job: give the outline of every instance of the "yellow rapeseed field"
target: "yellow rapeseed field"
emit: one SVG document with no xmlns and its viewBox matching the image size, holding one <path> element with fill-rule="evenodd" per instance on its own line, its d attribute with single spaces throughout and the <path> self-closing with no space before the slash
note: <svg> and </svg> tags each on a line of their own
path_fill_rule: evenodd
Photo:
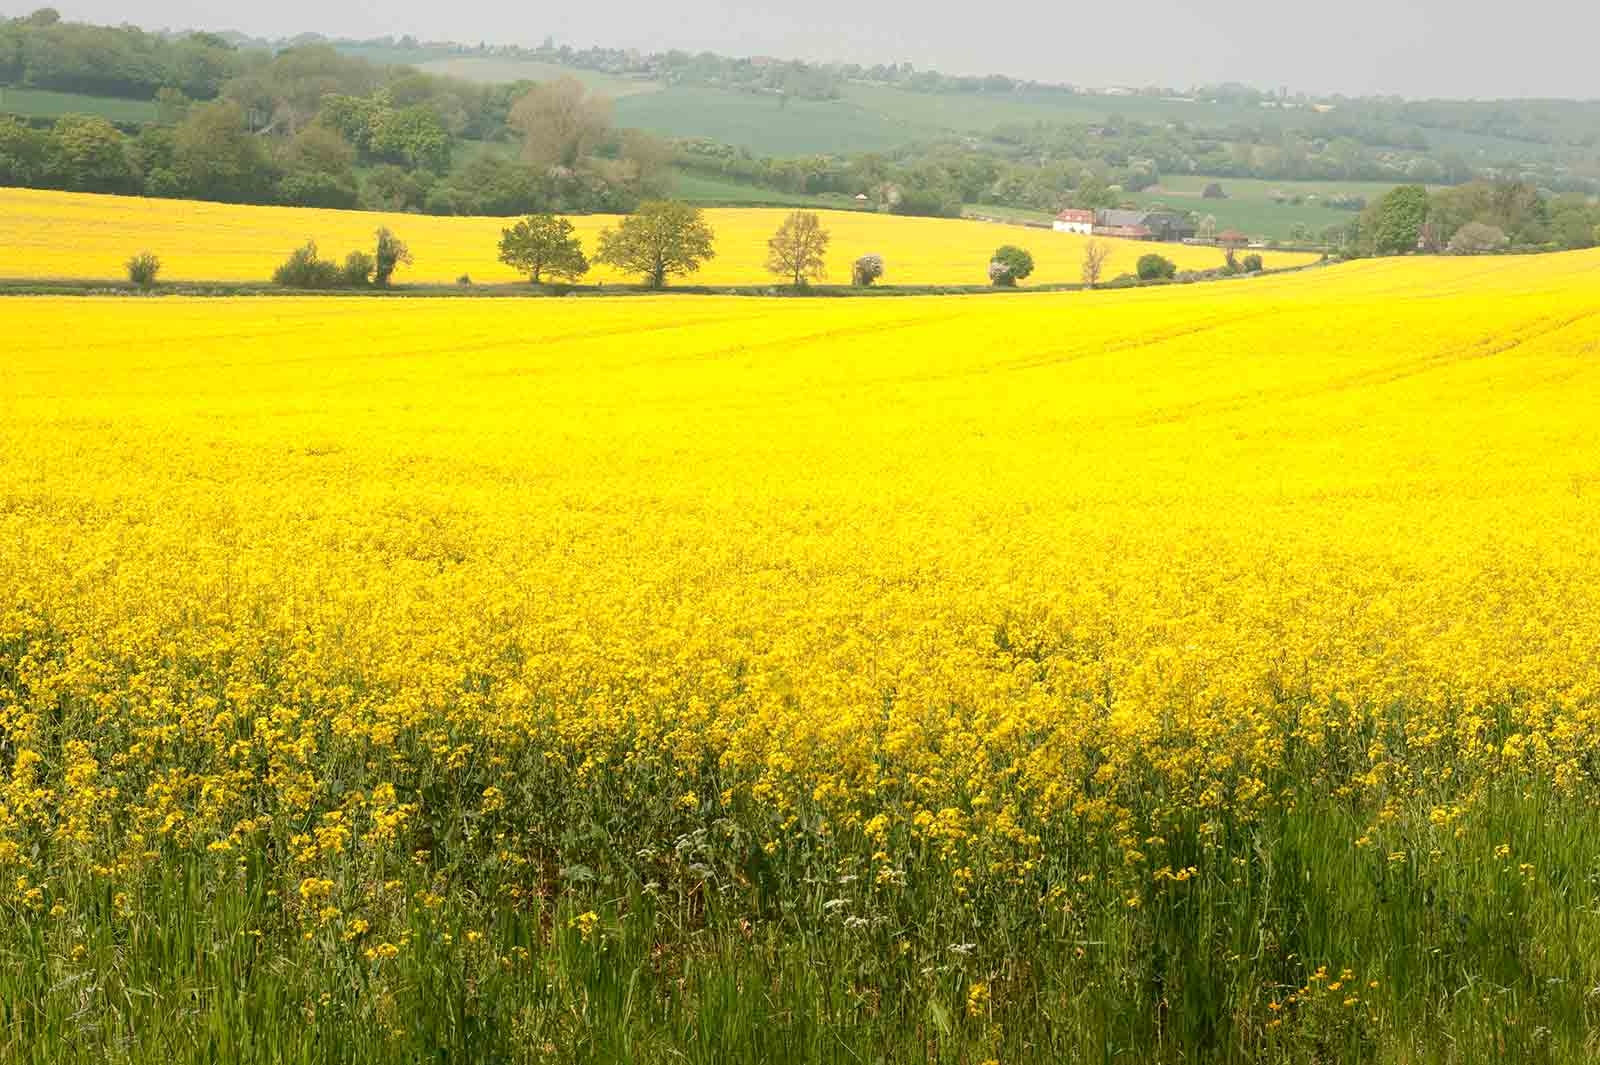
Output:
<svg viewBox="0 0 1600 1065">
<path fill-rule="evenodd" d="M 265 282 L 294 247 L 315 239 L 324 256 L 341 260 L 348 250 L 368 247 L 379 224 L 391 227 L 409 244 L 417 262 L 399 273 L 400 281 L 452 283 L 464 274 L 481 283 L 516 281 L 519 275 L 497 261 L 497 242 L 508 219 L 455 218 L 177 201 L 0 188 L 0 277 L 118 279 L 129 256 L 147 250 L 162 258 L 164 280 Z M 1000 244 L 1015 243 L 1033 251 L 1037 270 L 1028 283 L 1079 282 L 1085 237 L 963 220 L 903 218 L 852 212 L 822 212 L 833 239 L 828 260 L 829 280 L 848 284 L 851 262 L 868 252 L 884 255 L 887 284 L 986 284 L 989 257 Z M 689 281 L 715 285 L 751 285 L 774 281 L 766 265 L 767 242 L 788 212 L 769 209 L 711 209 L 706 214 L 717 236 L 717 256 Z M 1222 265 L 1222 253 L 1215 249 L 1110 240 L 1115 251 L 1106 266 L 1105 279 L 1134 270 L 1139 256 L 1156 249 L 1186 269 L 1210 269 Z M 613 216 L 574 217 L 585 250 L 593 256 L 600 230 L 619 221 Z M 1290 266 L 1315 260 L 1303 253 L 1263 253 L 1267 266 Z M 587 279 L 606 282 L 629 280 L 609 269 L 597 268 Z"/>
<path fill-rule="evenodd" d="M 1523 853 L 1560 822 L 1504 828 L 1490 791 L 1593 797 L 1600 710 L 1600 253 L 1520 259 L 1383 261 L 1225 284 L 1097 294 L 827 301 L 649 297 L 622 300 L 4 299 L 0 367 L 0 894 L 43 958 L 37 989 L 71 1015 L 72 972 L 177 965 L 163 906 L 246 899 L 205 925 L 214 951 L 261 950 L 262 974 L 363 972 L 294 1007 L 312 1018 L 344 994 L 372 1032 L 395 1032 L 413 979 L 384 982 L 412 953 L 457 950 L 475 982 L 523 972 L 530 942 L 510 915 L 593 884 L 592 899 L 553 925 L 566 967 L 585 949 L 630 950 L 628 912 L 690 876 L 673 928 L 712 921 L 706 902 L 788 876 L 783 922 L 873 944 L 859 965 L 906 963 L 891 979 L 949 999 L 976 1061 L 1027 1023 L 986 1019 L 1089 998 L 1022 999 L 1047 973 L 1007 945 L 1048 926 L 1063 980 L 1113 951 L 1147 965 L 1160 935 L 1201 936 L 1183 957 L 1218 959 L 1203 982 L 1234 1045 L 1264 1047 L 1297 1024 L 1405 1035 L 1409 987 L 1453 990 L 1476 940 L 1429 953 L 1467 919 L 1418 901 L 1419 922 L 1336 937 L 1344 923 L 1272 909 L 1239 945 L 1185 915 L 1183 892 L 1299 891 L 1320 875 L 1374 899 L 1440 899 L 1480 864 L 1499 879 L 1483 920 L 1514 910 L 1563 927 L 1520 964 L 1579 996 L 1595 979 L 1587 873 Z M 1250 825 L 1331 799 L 1349 803 L 1324 860 L 1287 874 Z M 203 253 L 195 276 L 257 271 L 263 230 Z M 1487 993 L 1469 1005 L 1520 1039 L 1535 1015 Z M 635 887 L 612 880 L 584 849 L 642 867 Z M 678 966 L 645 935 L 641 970 L 677 980 Z M 953 899 L 925 928 L 904 898 Z M 462 223 L 412 221 L 415 244 Z M 567 987 L 546 969 L 515 987 Z"/>
</svg>

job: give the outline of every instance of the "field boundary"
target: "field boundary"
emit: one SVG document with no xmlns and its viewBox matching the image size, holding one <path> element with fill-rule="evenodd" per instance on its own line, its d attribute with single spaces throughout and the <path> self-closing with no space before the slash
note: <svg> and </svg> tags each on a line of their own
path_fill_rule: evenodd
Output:
<svg viewBox="0 0 1600 1065">
<path fill-rule="evenodd" d="M 524 282 L 461 285 L 444 283 L 397 284 L 388 288 L 330 289 L 287 288 L 268 282 L 171 281 L 143 289 L 126 280 L 50 278 L 0 279 L 0 296 L 147 297 L 173 296 L 225 298 L 252 297 L 421 298 L 614 298 L 648 296 L 729 296 L 801 299 L 835 299 L 973 295 L 1016 295 L 1092 291 L 1116 291 L 1236 281 L 1327 268 L 1338 261 L 1330 260 L 1262 270 L 1257 273 L 1201 277 L 1185 281 L 1172 280 L 1107 282 L 1093 287 L 1080 283 L 1054 283 L 1006 288 L 983 284 L 951 285 L 814 285 L 799 289 L 788 285 L 678 285 L 657 289 L 635 284 L 535 285 Z"/>
</svg>

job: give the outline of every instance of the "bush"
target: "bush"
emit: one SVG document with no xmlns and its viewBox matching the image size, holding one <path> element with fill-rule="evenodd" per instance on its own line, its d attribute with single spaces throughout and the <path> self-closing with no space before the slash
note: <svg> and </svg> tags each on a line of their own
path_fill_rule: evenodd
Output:
<svg viewBox="0 0 1600 1065">
<path fill-rule="evenodd" d="M 339 287 L 343 275 L 339 266 L 335 262 L 319 259 L 316 241 L 309 241 L 305 245 L 292 252 L 289 258 L 274 271 L 273 283 L 286 287 L 306 289 L 329 289 Z"/>
<path fill-rule="evenodd" d="M 464 273 L 457 278 L 456 282 L 458 286 L 466 287 L 470 287 L 473 283 L 470 275 Z"/>
<path fill-rule="evenodd" d="M 992 284 L 998 287 L 1014 287 L 1016 283 L 1031 275 L 1034 269 L 1034 262 L 1031 254 L 1025 249 L 1011 245 L 1005 245 L 996 250 L 989 265 L 989 277 Z"/>
<path fill-rule="evenodd" d="M 353 251 L 347 256 L 340 275 L 340 283 L 347 287 L 363 287 L 370 284 L 375 268 L 375 262 L 372 256 L 362 251 Z"/>
<path fill-rule="evenodd" d="M 1137 264 L 1138 277 L 1143 281 L 1170 280 L 1175 276 L 1177 267 L 1174 262 L 1156 253 L 1150 253 L 1141 257 Z"/>
<path fill-rule="evenodd" d="M 1220 183 L 1216 182 L 1210 182 L 1204 188 L 1202 194 L 1202 199 L 1223 199 L 1227 198 L 1226 194 Z"/>
<path fill-rule="evenodd" d="M 130 282 L 142 289 L 150 289 L 155 285 L 161 266 L 159 258 L 152 253 L 144 252 L 130 258 L 126 264 L 127 275 Z"/>
<path fill-rule="evenodd" d="M 1262 257 L 1258 254 L 1249 254 L 1244 257 L 1241 262 L 1241 266 L 1244 272 L 1249 273 L 1258 273 L 1262 272 L 1264 265 Z"/>
<path fill-rule="evenodd" d="M 854 263 L 852 270 L 852 284 L 856 287 L 871 287 L 884 275 L 885 265 L 882 256 L 874 253 L 863 256 Z"/>
<path fill-rule="evenodd" d="M 284 177 L 278 184 L 278 200 L 286 205 L 335 209 L 349 209 L 357 207 L 359 200 L 357 189 L 350 180 L 333 175 L 321 173 L 293 173 Z"/>
</svg>

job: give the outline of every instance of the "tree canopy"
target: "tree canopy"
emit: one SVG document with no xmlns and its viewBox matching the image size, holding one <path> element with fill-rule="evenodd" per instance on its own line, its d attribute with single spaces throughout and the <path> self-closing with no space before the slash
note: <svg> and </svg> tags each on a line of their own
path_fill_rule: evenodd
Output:
<svg viewBox="0 0 1600 1065">
<path fill-rule="evenodd" d="M 787 216 L 777 232 L 769 241 L 768 271 L 791 280 L 797 288 L 806 286 L 810 281 L 824 278 L 826 274 L 825 258 L 830 236 L 816 213 L 809 211 L 796 211 Z"/>
<path fill-rule="evenodd" d="M 531 283 L 540 284 L 546 274 L 566 280 L 576 280 L 589 270 L 589 263 L 575 234 L 573 225 L 568 219 L 549 215 L 532 215 L 503 230 L 499 248 L 500 261 L 528 275 Z"/>
<path fill-rule="evenodd" d="M 624 272 L 641 276 L 650 288 L 663 288 L 670 278 L 685 276 L 698 270 L 703 262 L 714 257 L 714 234 L 699 208 L 677 201 L 650 201 L 641 205 L 636 213 L 624 219 L 616 228 L 603 231 L 600 236 L 597 261 L 615 266 Z"/>
</svg>

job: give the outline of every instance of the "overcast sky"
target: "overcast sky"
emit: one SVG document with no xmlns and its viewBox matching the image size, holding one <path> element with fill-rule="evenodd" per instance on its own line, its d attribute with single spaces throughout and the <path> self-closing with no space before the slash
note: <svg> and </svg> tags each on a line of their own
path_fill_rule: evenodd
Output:
<svg viewBox="0 0 1600 1065">
<path fill-rule="evenodd" d="M 1087 5 L 1067 0 L 1018 0 L 1009 4 L 958 4 L 945 0 L 665 0 L 611 0 L 607 3 L 510 4 L 493 0 L 349 0 L 339 3 L 286 0 L 245 5 L 188 0 L 69 0 L 56 4 L 67 18 L 165 28 L 235 29 L 268 37 L 312 30 L 332 36 L 416 35 L 425 39 L 536 45 L 550 34 L 560 43 L 660 50 L 671 48 L 869 63 L 902 60 L 952 73 L 1000 73 L 1093 86 L 1153 83 L 1178 87 L 1223 80 L 1309 92 L 1394 93 L 1412 96 L 1548 96 L 1600 98 L 1600 4 L 1589 0 L 1525 0 L 1509 8 L 1477 0 L 1146 0 L 1140 3 Z M 19 15 L 41 4 L 0 0 L 0 11 Z"/>
</svg>

